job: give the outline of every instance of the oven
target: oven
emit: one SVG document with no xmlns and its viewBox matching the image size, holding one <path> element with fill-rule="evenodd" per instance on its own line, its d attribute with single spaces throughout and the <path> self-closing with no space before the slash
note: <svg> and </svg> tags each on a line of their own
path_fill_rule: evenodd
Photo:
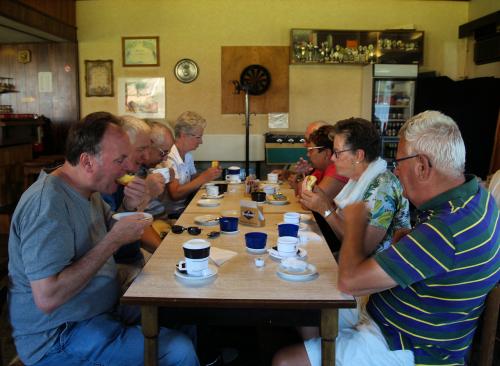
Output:
<svg viewBox="0 0 500 366">
<path fill-rule="evenodd" d="M 307 149 L 304 146 L 304 137 L 303 133 L 288 132 L 286 133 L 273 133 L 269 132 L 265 134 L 265 147 L 266 165 L 285 165 L 292 164 L 298 161 L 300 157 L 306 158 Z"/>
</svg>

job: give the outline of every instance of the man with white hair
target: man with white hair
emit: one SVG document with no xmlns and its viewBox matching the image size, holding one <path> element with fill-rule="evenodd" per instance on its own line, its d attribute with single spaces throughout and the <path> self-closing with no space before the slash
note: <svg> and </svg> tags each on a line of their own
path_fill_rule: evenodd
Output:
<svg viewBox="0 0 500 366">
<path fill-rule="evenodd" d="M 168 154 L 174 143 L 174 138 L 172 133 L 170 129 L 164 124 L 160 122 L 154 121 L 148 122 L 151 129 L 151 147 L 150 158 L 148 162 L 149 167 L 153 168 L 159 165 L 163 166 L 167 160 Z"/>
<path fill-rule="evenodd" d="M 475 176 L 464 175 L 465 159 L 465 146 L 457 125 L 451 118 L 437 111 L 427 111 L 410 118 L 400 130 L 400 140 L 395 161 L 395 172 L 403 186 L 404 194 L 418 209 L 417 225 L 385 250 L 368 257 L 362 252 L 367 223 L 367 210 L 363 203 L 355 203 L 344 210 L 346 227 L 339 260 L 338 288 L 344 292 L 356 296 L 370 295 L 364 323 L 356 325 L 359 314 L 352 310 L 340 310 L 339 331 L 336 341 L 336 361 L 342 365 L 463 365 L 488 293 L 500 279 L 500 242 L 499 211 L 492 196 L 479 185 Z M 307 358 L 312 366 L 321 364 L 320 337 L 306 341 L 302 347 L 293 346 L 277 353 L 273 365 L 292 365 L 307 364 Z M 297 363 L 286 363 L 292 354 Z"/>
</svg>

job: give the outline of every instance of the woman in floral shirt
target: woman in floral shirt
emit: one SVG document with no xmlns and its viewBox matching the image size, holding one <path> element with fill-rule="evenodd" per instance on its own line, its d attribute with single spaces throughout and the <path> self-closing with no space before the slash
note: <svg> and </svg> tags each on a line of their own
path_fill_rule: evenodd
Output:
<svg viewBox="0 0 500 366">
<path fill-rule="evenodd" d="M 336 164 L 337 174 L 350 178 L 348 182 L 333 201 L 326 198 L 321 190 L 317 189 L 312 192 L 303 192 L 301 202 L 310 209 L 321 214 L 329 224 L 339 239 L 342 240 L 344 224 L 342 209 L 346 206 L 357 201 L 365 201 L 370 210 L 370 220 L 365 241 L 365 249 L 367 254 L 387 248 L 391 244 L 394 233 L 398 230 L 409 228 L 409 203 L 403 196 L 403 190 L 397 178 L 388 170 L 386 161 L 380 158 L 380 135 L 373 124 L 360 118 L 352 118 L 335 123 L 332 133 L 333 145 L 332 161 Z"/>
</svg>

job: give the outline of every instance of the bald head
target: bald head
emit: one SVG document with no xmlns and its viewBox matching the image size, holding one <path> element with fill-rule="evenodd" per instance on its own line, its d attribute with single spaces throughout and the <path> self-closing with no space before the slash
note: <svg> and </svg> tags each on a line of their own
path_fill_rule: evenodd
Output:
<svg viewBox="0 0 500 366">
<path fill-rule="evenodd" d="M 171 131 L 165 124 L 156 121 L 149 123 L 151 127 L 151 140 L 152 146 L 151 159 L 149 165 L 151 166 L 155 166 L 160 163 L 165 159 L 166 159 L 166 155 L 170 150 L 174 143 L 174 139 L 173 135 Z"/>
<path fill-rule="evenodd" d="M 315 131 L 319 129 L 319 128 L 329 124 L 326 122 L 321 120 L 317 120 L 317 121 L 310 122 L 306 128 L 304 135 L 305 141 L 304 145 L 308 146 L 307 145 L 309 141 L 310 135 Z"/>
</svg>

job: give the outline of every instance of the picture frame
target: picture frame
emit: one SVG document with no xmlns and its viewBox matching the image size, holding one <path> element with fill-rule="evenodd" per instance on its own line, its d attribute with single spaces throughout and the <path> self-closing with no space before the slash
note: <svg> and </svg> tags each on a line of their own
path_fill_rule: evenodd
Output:
<svg viewBox="0 0 500 366">
<path fill-rule="evenodd" d="M 160 66 L 159 51 L 159 36 L 142 36 L 140 37 L 122 37 L 122 48 L 123 66 L 126 67 L 155 66 Z"/>
<path fill-rule="evenodd" d="M 114 91 L 113 64 L 113 60 L 85 60 L 85 70 L 86 92 L 86 97 L 114 97 Z"/>
<path fill-rule="evenodd" d="M 165 118 L 165 78 L 158 77 L 156 78 L 118 78 L 118 115 L 132 115 L 139 118 Z"/>
</svg>

